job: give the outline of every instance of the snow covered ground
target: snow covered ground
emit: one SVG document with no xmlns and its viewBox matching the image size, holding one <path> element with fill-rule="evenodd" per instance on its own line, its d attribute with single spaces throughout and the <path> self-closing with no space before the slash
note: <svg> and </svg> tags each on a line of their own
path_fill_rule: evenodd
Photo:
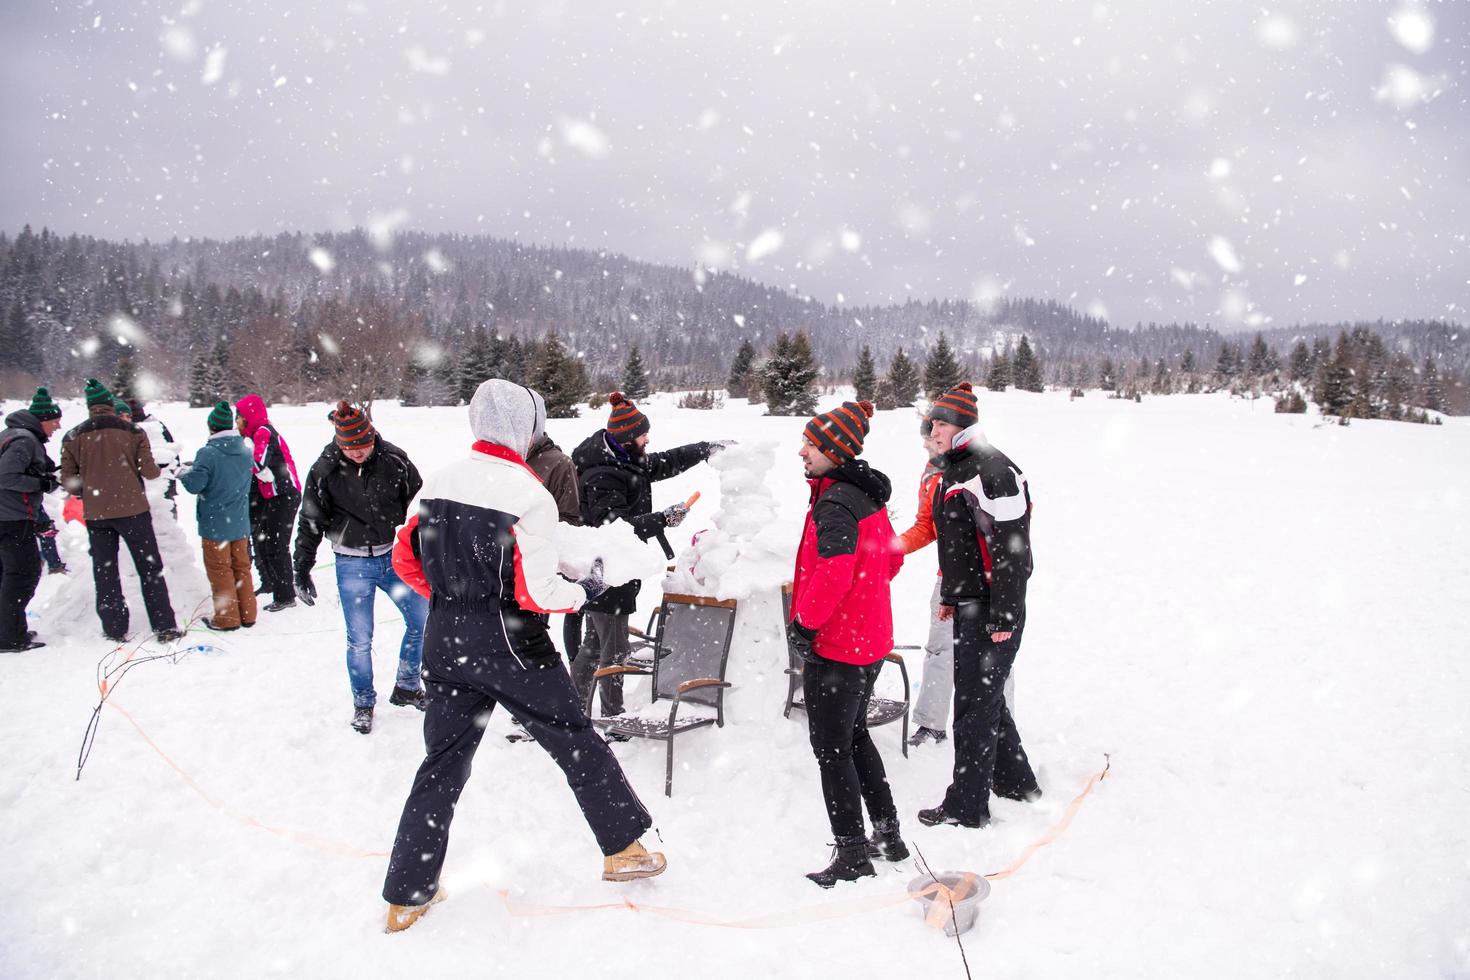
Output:
<svg viewBox="0 0 1470 980">
<path fill-rule="evenodd" d="M 1219 396 L 1184 396 L 1129 402 L 1010 392 L 980 396 L 990 437 L 1028 471 L 1036 500 L 1029 630 L 1017 669 L 1018 723 L 1047 795 L 1040 804 L 995 803 L 996 824 L 984 832 L 919 827 L 913 812 L 940 799 L 951 759 L 947 744 L 900 757 L 896 726 L 876 730 L 909 834 L 935 869 L 998 870 L 1048 829 L 1109 753 L 1113 767 L 1066 833 L 993 891 L 965 945 L 977 976 L 1438 975 L 1470 973 L 1470 740 L 1465 723 L 1470 625 L 1470 424 L 1431 427 L 1364 421 L 1344 429 Z M 615 749 L 656 819 L 671 866 L 662 878 L 622 886 L 599 882 L 599 854 L 556 767 L 535 746 L 506 743 L 507 718 L 494 717 L 456 819 L 444 880 L 450 898 L 405 935 L 384 936 L 380 888 L 396 819 L 421 752 L 419 713 L 386 704 L 400 629 L 391 605 L 378 604 L 378 728 L 369 738 L 354 733 L 332 569 L 318 566 L 319 605 L 270 615 L 251 634 L 189 636 L 219 649 L 138 666 L 119 685 L 109 708 L 80 782 L 76 754 L 97 693 L 95 663 L 107 652 L 92 610 L 84 538 L 68 532 L 74 576 L 45 578 L 33 609 L 46 649 L 0 657 L 0 974 L 6 977 L 739 976 L 963 976 L 958 951 L 901 896 L 913 862 L 825 894 L 801 877 L 825 863 L 829 835 L 802 719 L 781 718 L 784 654 L 758 629 L 732 654 L 727 727 L 682 739 L 673 799 L 662 796 L 662 746 L 636 741 Z M 795 452 L 802 419 L 769 419 L 738 401 L 719 413 L 680 412 L 661 397 L 647 403 L 656 449 L 704 437 L 778 446 L 766 483 L 793 538 L 807 498 Z M 427 472 L 467 450 L 464 410 L 380 407 L 378 426 Z M 895 479 L 895 524 L 907 526 L 923 461 L 912 411 L 876 417 L 866 456 Z M 729 921 L 782 916 L 774 929 L 720 929 L 623 909 L 539 916 L 512 915 L 500 891 L 525 904 L 567 906 L 631 900 Z M 894 586 L 900 642 L 921 643 L 935 562 L 932 548 L 911 558 Z M 655 489 L 657 507 L 703 493 L 676 547 L 720 511 L 721 473 L 704 466 Z M 275 412 L 303 470 L 331 435 L 322 405 Z M 205 436 L 204 411 L 157 406 L 190 457 Z M 197 561 L 168 577 L 182 617 L 206 594 Z M 565 450 L 602 423 L 599 412 L 551 424 Z M 886 896 L 897 904 L 863 911 L 852 900 Z M 192 547 L 193 498 L 180 502 Z"/>
</svg>

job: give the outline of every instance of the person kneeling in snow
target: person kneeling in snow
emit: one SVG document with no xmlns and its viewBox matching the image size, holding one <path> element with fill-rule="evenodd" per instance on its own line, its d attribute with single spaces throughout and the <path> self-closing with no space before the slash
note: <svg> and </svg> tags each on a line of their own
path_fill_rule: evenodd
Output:
<svg viewBox="0 0 1470 980">
<path fill-rule="evenodd" d="M 523 459 L 545 427 L 545 405 L 539 393 L 508 381 L 493 379 L 480 384 L 468 408 L 475 441 L 470 456 L 430 477 L 420 494 L 417 510 L 398 534 L 392 564 L 402 579 L 430 601 L 424 644 L 424 675 L 427 682 L 426 757 L 418 770 L 401 816 L 384 887 L 390 933 L 410 927 L 443 893 L 439 884 L 451 820 L 491 712 L 498 703 L 517 718 L 561 767 L 604 856 L 603 879 L 616 881 L 655 876 L 667 866 L 663 854 L 647 852 L 638 840 L 652 825 L 651 817 L 629 785 L 612 751 L 593 730 L 539 614 L 574 612 L 605 590 L 599 563 L 578 583 L 560 577 L 554 539 L 557 509 L 550 495 Z"/>
<path fill-rule="evenodd" d="M 353 728 L 363 734 L 371 733 L 376 696 L 373 677 L 374 598 L 378 589 L 386 593 L 402 614 L 405 626 L 395 684 L 389 700 L 393 705 L 411 705 L 424 711 L 424 695 L 420 676 L 424 623 L 429 609 L 426 599 L 406 586 L 391 567 L 394 535 L 423 483 L 417 469 L 404 451 L 382 438 L 364 412 L 341 400 L 330 417 L 336 434 L 307 474 L 301 505 L 294 560 L 296 593 L 307 604 L 313 606 L 317 592 L 311 574 L 322 537 L 329 537 L 335 557 L 336 579 L 347 629 L 347 666 L 354 704 Z"/>
<path fill-rule="evenodd" d="M 799 451 L 811 488 L 811 500 L 797 556 L 788 639 L 804 660 L 803 682 L 810 741 L 817 760 L 835 848 L 830 867 L 806 876 L 822 887 L 875 874 L 871 856 L 897 861 L 908 857 L 882 759 L 867 730 L 867 709 L 883 659 L 893 648 L 890 583 L 904 561 L 885 508 L 891 493 L 890 479 L 858 459 L 873 409 L 869 402 L 847 402 L 831 412 L 816 416 L 807 424 Z M 864 838 L 862 806 L 865 800 L 874 829 L 872 839 Z"/>
<path fill-rule="evenodd" d="M 1028 802 L 1041 794 L 1004 696 L 1005 686 L 1020 645 L 1025 623 L 1025 593 L 1032 566 L 1029 536 L 1031 501 L 1027 479 L 1014 463 L 986 440 L 979 426 L 977 398 L 966 381 L 937 398 L 929 414 L 937 447 L 944 451 L 933 462 L 943 475 L 933 503 L 942 578 L 940 619 L 953 621 L 955 694 L 954 715 L 954 770 L 951 784 L 939 806 L 919 811 L 918 819 L 926 825 L 949 824 L 977 828 L 988 825 L 990 793 Z"/>
<path fill-rule="evenodd" d="M 578 472 L 582 518 L 586 526 L 596 527 L 622 518 L 642 540 L 658 539 L 668 558 L 674 557 L 663 532 L 682 523 L 689 511 L 681 502 L 654 513 L 651 483 L 677 476 L 731 443 L 702 441 L 659 453 L 647 453 L 651 427 L 648 418 L 619 391 L 609 395 L 610 413 L 607 427 L 594 433 L 573 450 L 572 458 Z M 628 618 L 636 609 L 641 582 L 634 580 L 610 590 L 586 608 L 583 643 L 573 662 L 572 674 L 580 697 L 586 702 L 590 695 L 595 670 L 622 663 L 629 652 Z M 611 716 L 623 713 L 622 675 L 611 675 L 599 681 L 602 715 Z"/>
</svg>

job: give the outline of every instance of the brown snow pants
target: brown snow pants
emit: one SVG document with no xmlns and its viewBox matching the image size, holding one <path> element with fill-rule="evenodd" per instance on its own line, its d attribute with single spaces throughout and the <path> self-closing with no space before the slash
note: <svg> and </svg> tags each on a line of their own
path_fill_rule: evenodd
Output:
<svg viewBox="0 0 1470 980">
<path fill-rule="evenodd" d="M 228 629 L 255 623 L 257 615 L 256 599 L 251 568 L 248 539 L 242 538 L 231 541 L 202 540 L 203 560 L 213 596 L 213 623 L 217 628 Z"/>
</svg>

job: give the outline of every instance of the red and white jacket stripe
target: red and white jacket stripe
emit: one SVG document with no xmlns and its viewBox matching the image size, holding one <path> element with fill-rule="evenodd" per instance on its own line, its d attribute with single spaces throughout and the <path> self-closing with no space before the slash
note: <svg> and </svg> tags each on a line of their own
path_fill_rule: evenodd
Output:
<svg viewBox="0 0 1470 980">
<path fill-rule="evenodd" d="M 578 611 L 586 600 L 585 589 L 560 575 L 554 537 L 558 514 L 554 499 L 517 453 L 496 443 L 476 442 L 470 456 L 430 476 L 410 510 L 410 521 L 397 533 L 392 565 L 403 582 L 433 601 L 470 608 L 475 606 L 516 607 L 531 613 L 566 613 Z"/>
</svg>

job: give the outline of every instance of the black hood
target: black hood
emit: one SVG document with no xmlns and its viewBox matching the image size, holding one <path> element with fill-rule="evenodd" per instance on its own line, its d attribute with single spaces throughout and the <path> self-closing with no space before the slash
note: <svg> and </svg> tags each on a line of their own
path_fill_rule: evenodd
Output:
<svg viewBox="0 0 1470 980">
<path fill-rule="evenodd" d="M 864 459 L 853 459 L 828 472 L 823 478 L 851 484 L 875 501 L 881 507 L 887 505 L 892 493 L 892 485 L 890 479 L 880 471 L 872 468 Z"/>
<path fill-rule="evenodd" d="M 609 447 L 605 429 L 600 429 L 581 442 L 570 455 L 578 473 L 584 473 L 595 467 L 637 466 L 634 460 L 620 457 Z"/>
<path fill-rule="evenodd" d="M 47 441 L 49 437 L 45 432 L 40 421 L 28 410 L 22 409 L 11 413 L 6 418 L 6 427 L 11 428 L 24 429 L 32 433 L 43 443 Z"/>
</svg>

